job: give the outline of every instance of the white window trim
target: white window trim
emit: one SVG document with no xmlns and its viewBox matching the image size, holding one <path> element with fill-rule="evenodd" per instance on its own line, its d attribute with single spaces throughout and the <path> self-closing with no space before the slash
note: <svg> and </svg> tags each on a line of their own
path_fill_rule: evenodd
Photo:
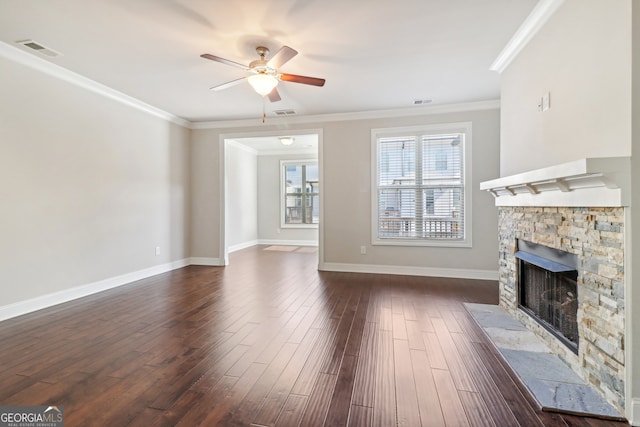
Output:
<svg viewBox="0 0 640 427">
<path fill-rule="evenodd" d="M 295 159 L 287 160 L 280 160 L 280 228 L 287 229 L 318 229 L 319 224 L 287 224 L 285 221 L 285 188 L 284 165 L 293 165 L 314 164 L 319 165 L 318 159 L 305 159 L 299 160 Z"/>
<path fill-rule="evenodd" d="M 472 145 L 472 122 L 457 122 L 451 123 L 390 128 L 376 128 L 371 130 L 371 231 L 372 245 L 387 246 L 432 247 L 461 247 L 468 248 L 472 247 Z M 465 133 L 465 138 L 463 155 L 464 175 L 464 221 L 465 239 L 455 241 L 440 241 L 424 239 L 378 239 L 378 223 L 379 219 L 377 177 L 378 153 L 377 139 L 381 137 L 388 137 L 427 134 L 450 133 Z"/>
</svg>

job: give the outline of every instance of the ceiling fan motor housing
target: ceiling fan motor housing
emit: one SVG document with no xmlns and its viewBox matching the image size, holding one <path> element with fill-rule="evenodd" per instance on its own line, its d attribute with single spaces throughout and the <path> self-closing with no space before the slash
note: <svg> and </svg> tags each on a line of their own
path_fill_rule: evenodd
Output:
<svg viewBox="0 0 640 427">
<path fill-rule="evenodd" d="M 264 74 L 275 75 L 277 71 L 273 68 L 269 67 L 268 62 L 270 62 L 264 58 L 270 53 L 269 49 L 263 46 L 258 46 L 255 51 L 260 55 L 260 59 L 252 61 L 249 65 L 249 67 L 256 72 Z"/>
<path fill-rule="evenodd" d="M 275 74 L 276 70 L 268 66 L 268 61 L 264 59 L 258 59 L 260 60 L 256 60 L 252 61 L 249 65 L 249 68 L 256 72 L 260 73 L 269 74 Z"/>
</svg>

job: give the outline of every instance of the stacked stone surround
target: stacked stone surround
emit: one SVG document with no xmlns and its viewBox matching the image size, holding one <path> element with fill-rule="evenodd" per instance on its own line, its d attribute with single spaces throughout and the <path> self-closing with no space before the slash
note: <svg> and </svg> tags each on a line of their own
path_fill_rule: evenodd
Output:
<svg viewBox="0 0 640 427">
<path fill-rule="evenodd" d="M 499 212 L 499 264 L 500 304 L 535 332 L 586 381 L 596 386 L 605 399 L 624 413 L 624 308 L 624 208 L 506 207 L 500 207 Z M 579 256 L 578 287 L 578 308 L 579 350 L 577 356 L 545 329 L 518 308 L 517 289 L 518 278 L 515 254 L 518 238 L 575 254 Z"/>
</svg>

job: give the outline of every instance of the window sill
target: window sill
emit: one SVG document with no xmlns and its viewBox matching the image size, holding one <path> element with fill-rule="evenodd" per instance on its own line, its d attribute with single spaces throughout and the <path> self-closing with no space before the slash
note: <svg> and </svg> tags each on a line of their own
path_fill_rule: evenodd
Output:
<svg viewBox="0 0 640 427">
<path fill-rule="evenodd" d="M 393 246 L 416 247 L 430 247 L 453 248 L 471 248 L 473 243 L 469 240 L 451 241 L 425 240 L 418 239 L 374 239 L 371 245 L 378 246 Z"/>
<path fill-rule="evenodd" d="M 281 224 L 280 228 L 283 229 L 318 229 L 318 224 Z"/>
</svg>

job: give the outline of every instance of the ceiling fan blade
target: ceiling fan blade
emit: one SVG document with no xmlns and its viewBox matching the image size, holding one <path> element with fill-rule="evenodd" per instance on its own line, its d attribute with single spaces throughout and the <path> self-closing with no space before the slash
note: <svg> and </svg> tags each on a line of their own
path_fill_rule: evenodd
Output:
<svg viewBox="0 0 640 427">
<path fill-rule="evenodd" d="M 247 77 L 243 77 L 243 78 L 236 79 L 216 86 L 211 87 L 210 90 L 215 91 L 219 91 L 236 85 L 247 79 Z"/>
<path fill-rule="evenodd" d="M 249 71 L 250 69 L 248 66 L 229 60 L 213 55 L 209 54 L 202 54 L 201 57 L 207 59 L 218 62 L 228 65 L 243 69 L 244 70 Z"/>
<path fill-rule="evenodd" d="M 287 46 L 282 46 L 271 58 L 268 62 L 268 66 L 274 69 L 277 69 L 283 65 L 298 54 L 297 51 Z"/>
<path fill-rule="evenodd" d="M 317 86 L 323 87 L 325 83 L 325 79 L 311 77 L 298 75 L 288 74 L 279 74 L 278 77 L 280 80 L 285 81 L 298 83 Z"/>
<path fill-rule="evenodd" d="M 270 102 L 277 102 L 281 100 L 281 98 L 278 91 L 277 92 L 277 88 L 274 88 L 267 96 Z"/>
</svg>

